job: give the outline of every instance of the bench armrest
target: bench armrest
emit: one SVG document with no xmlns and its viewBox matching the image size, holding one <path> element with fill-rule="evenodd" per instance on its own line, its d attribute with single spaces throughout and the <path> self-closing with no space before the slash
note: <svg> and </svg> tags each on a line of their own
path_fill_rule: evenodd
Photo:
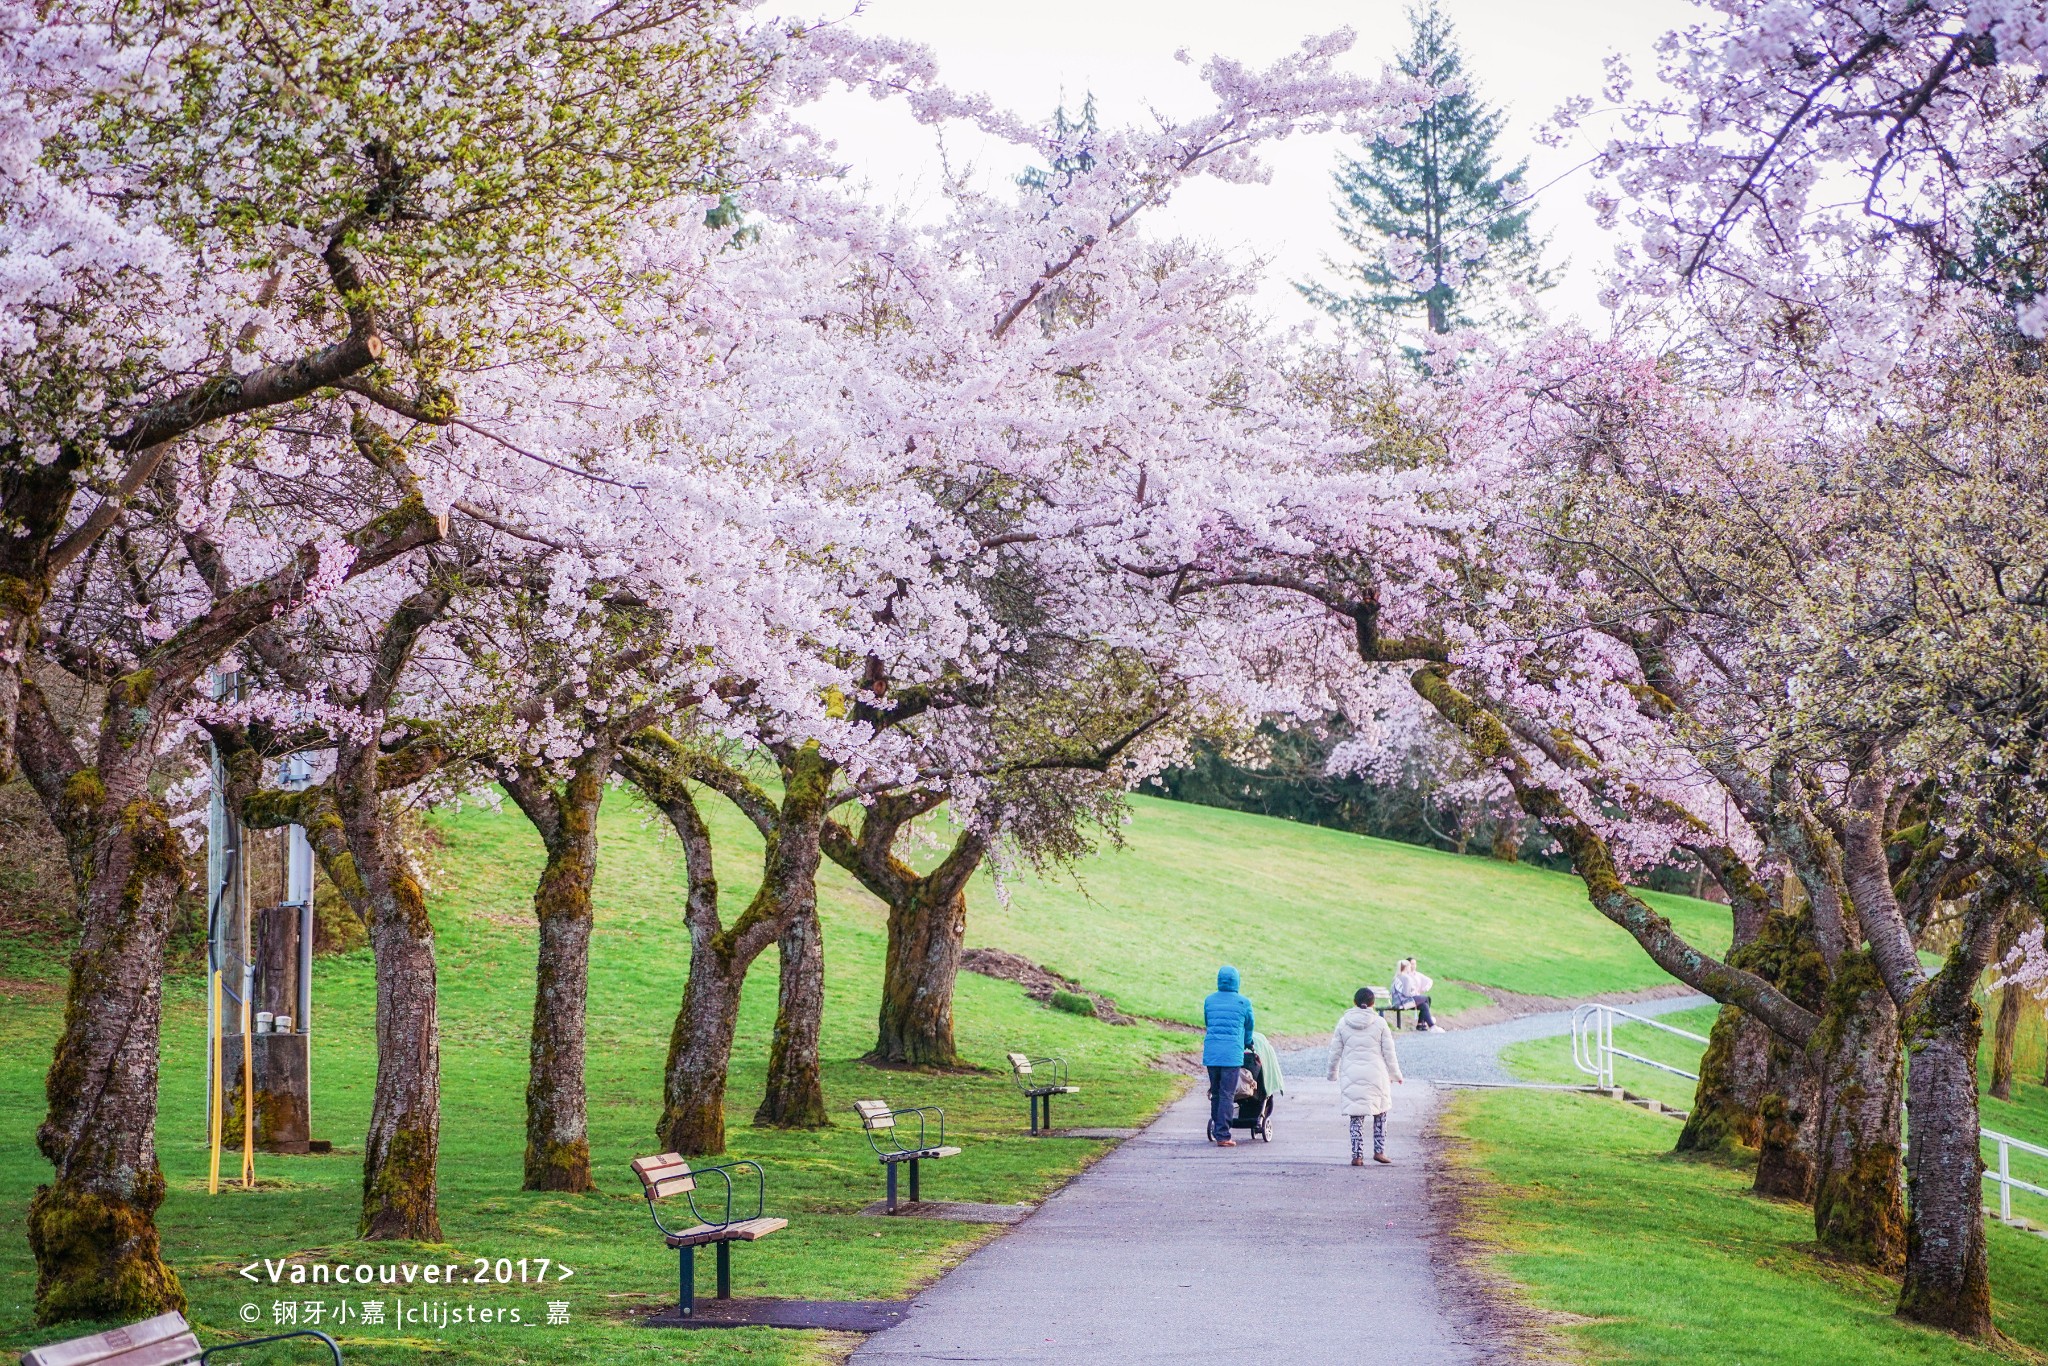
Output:
<svg viewBox="0 0 2048 1366">
<path fill-rule="evenodd" d="M 1042 1066 L 1049 1066 L 1054 1069 L 1055 1075 L 1052 1084 L 1063 1087 L 1068 1084 L 1066 1063 L 1063 1059 L 1055 1057 L 1031 1059 L 1031 1065 L 1035 1068 Z"/>
<path fill-rule="evenodd" d="M 933 1114 L 937 1116 L 937 1145 L 943 1145 L 945 1141 L 944 1122 L 944 1110 L 940 1107 L 911 1107 L 889 1111 L 888 1118 L 898 1119 L 908 1116 L 916 1116 L 919 1132 L 915 1145 L 904 1144 L 899 1136 L 894 1139 L 897 1146 L 893 1149 L 883 1149 L 877 1140 L 877 1130 L 869 1128 L 867 1132 L 871 1146 L 878 1155 L 887 1156 L 893 1153 L 922 1149 L 934 1145 L 928 1141 L 926 1115 Z M 893 1128 L 889 1131 L 894 1135 L 899 1134 L 899 1130 Z"/>
<path fill-rule="evenodd" d="M 318 1338 L 329 1350 L 334 1366 L 343 1366 L 343 1358 L 339 1347 L 333 1338 L 321 1331 L 310 1329 L 302 1329 L 294 1331 L 225 1343 L 203 1350 L 198 1360 L 203 1363 L 216 1352 L 242 1350 L 252 1347 L 300 1337 Z"/>
<path fill-rule="evenodd" d="M 750 1168 L 756 1177 L 756 1207 L 753 1213 L 739 1218 L 758 1218 L 765 1212 L 765 1174 L 759 1163 L 746 1159 L 740 1159 L 727 1164 L 692 1167 L 690 1173 L 692 1177 L 700 1179 L 709 1175 L 718 1175 L 724 1184 L 723 1218 L 711 1219 L 696 1203 L 694 1189 L 684 1193 L 693 1217 L 700 1226 L 724 1228 L 738 1221 L 733 1212 L 734 1192 L 733 1174 Z M 666 1235 L 673 1235 L 684 1231 L 668 1227 L 660 1216 L 656 1199 L 650 1191 L 647 1197 L 650 1214 L 658 1229 Z"/>
</svg>

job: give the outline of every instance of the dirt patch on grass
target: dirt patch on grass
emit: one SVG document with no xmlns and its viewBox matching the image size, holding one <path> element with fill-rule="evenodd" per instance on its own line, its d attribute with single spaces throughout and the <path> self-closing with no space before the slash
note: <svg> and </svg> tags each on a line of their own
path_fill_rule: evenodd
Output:
<svg viewBox="0 0 2048 1366">
<path fill-rule="evenodd" d="M 962 951 L 961 968 L 979 975 L 1020 984 L 1031 1000 L 1050 1005 L 1056 995 L 1083 998 L 1092 1004 L 1094 1018 L 1116 1025 L 1133 1025 L 1138 1018 L 1119 1011 L 1113 998 L 1083 988 L 1077 983 L 1030 961 L 1021 955 L 994 948 L 970 948 Z"/>
<path fill-rule="evenodd" d="M 1491 1259 L 1501 1250 L 1484 1236 L 1481 1201 L 1498 1193 L 1471 1154 L 1469 1143 L 1444 1128 L 1452 1103 L 1448 1097 L 1438 1107 L 1423 1140 L 1429 1177 L 1426 1194 L 1432 1253 L 1447 1312 L 1483 1366 L 1561 1366 L 1581 1359 L 1560 1329 L 1577 1317 L 1548 1312 L 1530 1303 L 1523 1288 L 1497 1270 Z"/>
<path fill-rule="evenodd" d="M 65 989 L 63 983 L 0 978 L 0 997 L 37 1002 L 54 1002 L 63 999 Z"/>
</svg>

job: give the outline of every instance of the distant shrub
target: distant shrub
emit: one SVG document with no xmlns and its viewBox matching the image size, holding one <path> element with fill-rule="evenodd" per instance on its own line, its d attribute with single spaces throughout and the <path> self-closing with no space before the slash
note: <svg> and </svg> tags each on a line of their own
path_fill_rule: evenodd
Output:
<svg viewBox="0 0 2048 1366">
<path fill-rule="evenodd" d="M 1049 1004 L 1054 1009 L 1074 1014 L 1091 1016 L 1095 1014 L 1095 1004 L 1089 997 L 1077 993 L 1062 991 L 1055 991 L 1050 998 Z"/>
</svg>

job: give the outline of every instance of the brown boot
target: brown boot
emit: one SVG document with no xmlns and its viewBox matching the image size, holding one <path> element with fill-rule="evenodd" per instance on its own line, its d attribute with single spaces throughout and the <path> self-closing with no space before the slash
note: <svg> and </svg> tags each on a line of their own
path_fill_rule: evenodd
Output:
<svg viewBox="0 0 2048 1366">
<path fill-rule="evenodd" d="M 1351 1160 L 1352 1167 L 1362 1167 L 1365 1165 L 1363 1157 L 1355 1156 Z"/>
<path fill-rule="evenodd" d="M 1374 1161 L 1377 1163 L 1391 1165 L 1391 1159 L 1381 1153 L 1374 1153 Z"/>
</svg>

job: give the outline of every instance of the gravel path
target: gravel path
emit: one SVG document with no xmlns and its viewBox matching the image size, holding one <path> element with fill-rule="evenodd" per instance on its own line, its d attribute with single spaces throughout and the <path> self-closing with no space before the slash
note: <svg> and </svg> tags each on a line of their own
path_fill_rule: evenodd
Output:
<svg viewBox="0 0 2048 1366">
<path fill-rule="evenodd" d="M 1441 1083 L 1513 1084 L 1517 1079 L 1501 1067 L 1499 1056 L 1506 1047 L 1526 1041 L 1569 1034 L 1572 1011 L 1543 1012 L 1489 1025 L 1427 1033 L 1400 1030 L 1395 1036 L 1402 1069 L 1409 1078 Z M 1651 1018 L 1710 1004 L 1705 996 L 1688 995 L 1627 1004 L 1628 1011 Z M 1318 1047 L 1286 1053 L 1282 1063 L 1291 1071 L 1320 1076 L 1327 1063 L 1327 1048 Z"/>
<path fill-rule="evenodd" d="M 1569 1032 L 1569 1010 L 1443 1033 L 1398 1036 L 1407 1085 L 1399 1089 L 1387 1129 L 1393 1165 L 1352 1169 L 1334 1085 L 1323 1080 L 1324 1048 L 1286 1054 L 1288 1093 L 1277 1100 L 1273 1140 L 1218 1150 L 1202 1136 L 1208 1102 L 1200 1086 L 1050 1199 L 1034 1214 L 919 1295 L 905 1321 L 866 1340 L 851 1360 L 873 1366 L 966 1362 L 1112 1363 L 1133 1366 L 1241 1356 L 1268 1366 L 1332 1366 L 1387 1355 L 1407 1366 L 1473 1366 L 1499 1359 L 1504 1347 L 1468 1291 L 1450 1283 L 1441 1266 L 1428 1191 L 1427 1137 L 1441 1094 L 1433 1082 L 1508 1082 L 1497 1057 L 1507 1044 Z M 1686 996 L 1628 1007 L 1654 1016 L 1702 1003 Z"/>
</svg>

